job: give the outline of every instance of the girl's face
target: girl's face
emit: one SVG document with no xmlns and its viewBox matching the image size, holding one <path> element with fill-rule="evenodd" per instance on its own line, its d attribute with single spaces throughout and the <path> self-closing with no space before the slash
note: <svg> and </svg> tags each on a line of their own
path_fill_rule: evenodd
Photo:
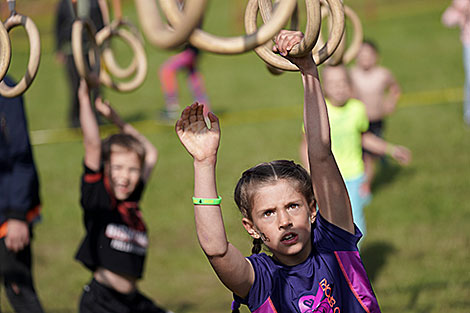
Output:
<svg viewBox="0 0 470 313">
<path fill-rule="evenodd" d="M 295 265 L 301 263 L 307 258 L 311 251 L 311 222 L 313 219 L 313 214 L 311 209 L 304 196 L 296 190 L 294 184 L 287 180 L 279 180 L 271 184 L 265 185 L 257 189 L 253 199 L 252 220 L 244 218 L 243 223 L 249 234 L 254 238 L 261 238 L 277 260 L 286 265 Z"/>
<path fill-rule="evenodd" d="M 112 147 L 112 152 L 111 153 L 107 171 L 112 191 L 117 200 L 126 200 L 132 193 L 136 187 L 141 175 L 141 165 L 137 153 L 118 147 Z"/>
</svg>

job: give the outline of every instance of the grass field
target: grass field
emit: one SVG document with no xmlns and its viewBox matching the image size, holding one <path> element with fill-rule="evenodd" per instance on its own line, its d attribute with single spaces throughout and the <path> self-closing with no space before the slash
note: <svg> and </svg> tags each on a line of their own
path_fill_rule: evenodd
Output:
<svg viewBox="0 0 470 313">
<path fill-rule="evenodd" d="M 458 30 L 443 28 L 439 18 L 449 0 L 350 0 L 345 3 L 354 8 L 362 19 L 366 37 L 374 39 L 380 48 L 383 63 L 393 71 L 401 85 L 404 93 L 395 114 L 387 120 L 386 139 L 408 146 L 413 151 L 413 163 L 403 169 L 391 161 L 382 167 L 373 188 L 374 198 L 365 211 L 369 230 L 362 249 L 362 255 L 383 312 L 420 313 L 468 313 L 470 309 L 470 234 L 468 230 L 470 219 L 470 131 L 462 122 L 462 100 L 463 68 Z M 163 104 L 157 74 L 158 66 L 172 53 L 158 50 L 147 44 L 149 71 L 145 84 L 135 92 L 123 95 L 105 89 L 105 94 L 126 119 L 140 129 L 159 148 L 160 158 L 142 201 L 143 212 L 150 230 L 150 246 L 144 279 L 139 287 L 158 302 L 178 313 L 230 312 L 231 295 L 217 279 L 197 243 L 190 200 L 192 193 L 192 161 L 177 140 L 172 126 L 157 121 L 156 117 Z M 41 29 L 42 58 L 38 76 L 25 96 L 36 161 L 40 176 L 43 205 L 43 221 L 35 228 L 34 251 L 34 271 L 39 294 L 47 312 L 75 312 L 82 287 L 90 278 L 90 273 L 74 260 L 74 254 L 83 235 L 78 193 L 83 151 L 79 132 L 67 129 L 68 92 L 63 69 L 53 58 L 53 15 L 55 0 L 24 0 L 17 3 L 18 11 L 31 16 Z M 291 73 L 276 77 L 271 76 L 254 52 L 232 57 L 206 54 L 202 58 L 201 65 L 213 110 L 221 116 L 222 138 L 218 168 L 219 191 L 223 199 L 223 212 L 230 241 L 248 255 L 251 247 L 250 240 L 241 227 L 240 216 L 233 201 L 233 189 L 243 170 L 259 162 L 281 158 L 298 160 L 298 145 L 300 141 L 302 92 L 299 75 Z M 205 29 L 224 35 L 239 34 L 235 1 L 212 1 L 205 23 Z M 13 62 L 11 72 L 18 78 L 22 73 L 28 52 L 23 31 L 15 29 L 13 41 Z M 181 104 L 190 104 L 191 98 L 181 74 Z M 133 2 L 124 0 L 125 14 L 137 23 Z M 11 313 L 4 294 L 0 298 L 1 310 Z"/>
</svg>

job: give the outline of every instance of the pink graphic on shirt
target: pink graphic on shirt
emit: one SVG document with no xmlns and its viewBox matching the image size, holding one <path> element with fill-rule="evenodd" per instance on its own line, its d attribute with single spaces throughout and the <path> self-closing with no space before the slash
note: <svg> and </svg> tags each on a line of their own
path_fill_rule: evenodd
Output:
<svg viewBox="0 0 470 313">
<path fill-rule="evenodd" d="M 311 295 L 307 295 L 300 298 L 298 305 L 301 313 L 332 313 L 333 310 L 328 303 L 328 299 L 325 297 L 323 297 L 323 291 L 321 287 L 319 287 L 316 296 Z"/>
</svg>

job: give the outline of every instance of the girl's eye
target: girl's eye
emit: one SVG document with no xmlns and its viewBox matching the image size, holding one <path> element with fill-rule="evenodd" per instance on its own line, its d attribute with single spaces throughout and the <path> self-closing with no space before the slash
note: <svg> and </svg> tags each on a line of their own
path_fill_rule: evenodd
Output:
<svg viewBox="0 0 470 313">
<path fill-rule="evenodd" d="M 120 170 L 121 168 L 121 166 L 117 165 L 112 165 L 111 168 L 113 170 Z"/>
<path fill-rule="evenodd" d="M 138 168 L 130 168 L 130 170 L 129 171 L 133 173 L 139 173 L 140 171 L 140 169 Z"/>
<path fill-rule="evenodd" d="M 291 209 L 295 209 L 299 208 L 299 204 L 295 203 L 293 203 L 289 205 L 288 208 Z"/>
<path fill-rule="evenodd" d="M 274 213 L 274 211 L 270 210 L 266 211 L 263 213 L 264 218 L 265 217 L 269 217 L 273 215 Z"/>
</svg>

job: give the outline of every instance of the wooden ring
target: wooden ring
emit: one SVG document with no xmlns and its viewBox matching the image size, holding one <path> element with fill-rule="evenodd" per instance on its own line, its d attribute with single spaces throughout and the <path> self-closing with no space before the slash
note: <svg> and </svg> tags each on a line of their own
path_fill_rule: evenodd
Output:
<svg viewBox="0 0 470 313">
<path fill-rule="evenodd" d="M 6 30 L 4 25 L 0 21 L 0 80 L 2 80 L 6 74 L 8 70 L 10 64 L 11 58 L 11 44 L 9 35 L 7 30 Z"/>
<path fill-rule="evenodd" d="M 345 28 L 345 34 L 343 34 L 343 38 L 334 54 L 328 60 L 328 65 L 337 65 L 341 63 L 346 64 L 350 62 L 355 59 L 360 49 L 363 39 L 363 32 L 361 22 L 359 18 L 355 12 L 349 7 L 345 5 L 344 8 L 345 14 L 345 18 L 349 19 L 351 23 L 353 30 L 353 36 L 349 47 L 346 47 L 346 34 L 349 30 Z M 328 15 L 329 11 L 325 9 L 323 13 L 322 9 L 322 15 Z M 323 42 L 321 34 L 318 41 L 322 43 Z"/>
<path fill-rule="evenodd" d="M 344 13 L 342 4 L 340 0 L 328 0 L 333 10 L 333 19 L 332 36 L 324 46 L 320 50 L 315 53 L 312 53 L 314 59 L 317 64 L 323 63 L 334 51 L 337 47 L 341 39 L 344 29 Z M 267 63 L 276 68 L 287 71 L 298 71 L 298 67 L 279 55 L 273 53 L 269 45 L 264 45 L 254 49 L 255 53 L 263 59 Z M 249 0 L 246 10 L 245 17 L 245 28 L 248 33 L 253 33 L 257 27 L 256 20 L 259 8 L 258 5 L 257 0 Z"/>
<path fill-rule="evenodd" d="M 16 85 L 10 87 L 3 81 L 0 82 L 0 95 L 10 98 L 18 96 L 24 93 L 32 83 L 37 73 L 39 67 L 41 52 L 40 37 L 39 32 L 35 24 L 29 17 L 14 13 L 4 22 L 5 28 L 8 32 L 13 28 L 19 26 L 23 26 L 26 32 L 28 37 L 30 50 L 27 68 L 25 74 Z"/>
<path fill-rule="evenodd" d="M 350 62 L 356 58 L 359 52 L 361 45 L 363 41 L 363 31 L 361 22 L 357 14 L 349 7 L 345 5 L 345 15 L 350 21 L 354 31 L 352 39 L 348 49 L 345 52 L 343 56 L 343 63 L 346 64 Z"/>
<path fill-rule="evenodd" d="M 301 42 L 293 47 L 289 53 L 290 56 L 299 57 L 304 56 L 310 53 L 314 46 L 318 38 L 320 30 L 321 23 L 321 19 L 320 2 L 316 1 L 306 0 L 305 2 L 306 6 L 307 20 L 306 28 L 304 32 L 304 37 Z M 264 24 L 271 19 L 271 15 L 273 8 L 271 0 L 258 0 L 259 11 L 260 11 Z"/>
<path fill-rule="evenodd" d="M 246 35 L 231 37 L 222 37 L 210 34 L 197 27 L 189 38 L 189 42 L 194 46 L 200 49 L 214 53 L 221 54 L 241 54 L 265 43 L 273 37 L 286 23 L 296 7 L 296 0 L 281 0 L 277 8 L 274 12 L 271 20 L 254 31 L 250 34 Z M 178 24 L 182 21 L 184 21 L 183 16 L 174 0 L 160 0 L 160 4 L 163 11 L 171 24 Z"/>
<path fill-rule="evenodd" d="M 146 37 L 150 43 L 159 48 L 166 49 L 172 49 L 177 47 L 185 42 L 200 22 L 205 10 L 207 4 L 207 0 L 186 0 L 183 12 L 179 12 L 182 17 L 175 23 L 172 22 L 172 27 L 162 22 L 157 5 L 154 0 L 135 0 L 137 11 L 142 29 Z M 173 2 L 176 0 L 164 0 L 167 2 Z"/>
<path fill-rule="evenodd" d="M 110 44 L 113 36 L 119 36 L 117 31 L 119 27 L 127 26 L 130 31 L 129 35 L 134 36 L 141 47 L 143 44 L 143 40 L 135 25 L 125 20 L 115 20 L 110 25 L 105 27 L 97 33 L 96 37 L 98 44 L 101 48 L 101 57 L 107 71 L 112 75 L 118 78 L 128 78 L 136 72 L 138 65 L 139 61 L 134 53 L 134 55 L 130 64 L 126 67 L 121 67 L 116 60 Z M 105 36 L 107 39 L 97 39 L 101 36 Z M 109 27 L 110 29 L 104 29 Z"/>
<path fill-rule="evenodd" d="M 81 78 L 83 78 L 92 85 L 96 83 L 91 76 L 99 77 L 100 73 L 100 52 L 95 37 L 96 31 L 92 21 L 87 18 L 80 18 L 75 20 L 72 26 L 72 48 L 75 65 L 78 73 Z M 84 52 L 82 32 L 84 27 L 86 31 L 89 39 L 89 43 L 91 46 L 88 53 Z M 88 54 L 90 58 L 89 62 L 86 61 L 85 54 Z"/>
<path fill-rule="evenodd" d="M 97 44 L 102 45 L 105 41 L 110 39 L 113 36 L 117 36 L 123 39 L 132 48 L 134 55 L 134 59 L 137 60 L 137 64 L 134 79 L 126 82 L 115 82 L 111 77 L 106 70 L 102 70 L 100 74 L 100 81 L 106 86 L 121 92 L 126 92 L 133 91 L 141 85 L 145 79 L 147 72 L 147 60 L 143 46 L 139 39 L 132 34 L 131 32 L 124 29 L 119 29 L 112 31 L 110 27 L 107 26 L 97 34 Z"/>
</svg>

